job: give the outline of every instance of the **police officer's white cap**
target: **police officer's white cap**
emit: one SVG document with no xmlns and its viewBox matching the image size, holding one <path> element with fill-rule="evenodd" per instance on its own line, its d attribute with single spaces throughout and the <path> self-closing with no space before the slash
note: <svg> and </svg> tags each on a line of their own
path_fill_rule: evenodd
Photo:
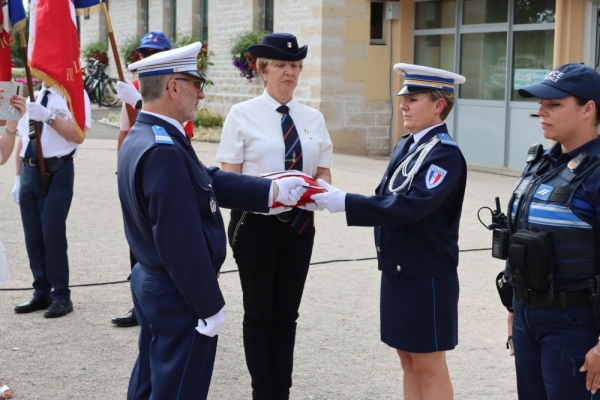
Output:
<svg viewBox="0 0 600 400">
<path fill-rule="evenodd" d="M 197 63 L 197 56 L 202 46 L 201 42 L 197 42 L 178 48 L 166 51 L 160 52 L 129 65 L 128 68 L 131 72 L 137 70 L 139 77 L 177 73 L 182 73 L 194 76 L 203 79 L 202 75 L 198 72 Z"/>
<path fill-rule="evenodd" d="M 454 92 L 454 88 L 456 84 L 464 83 L 466 79 L 464 76 L 444 70 L 435 68 L 411 64 L 402 63 L 394 64 L 394 70 L 399 73 L 405 76 L 403 87 L 396 95 L 404 95 L 414 93 L 419 93 L 436 90 L 442 90 Z"/>
</svg>

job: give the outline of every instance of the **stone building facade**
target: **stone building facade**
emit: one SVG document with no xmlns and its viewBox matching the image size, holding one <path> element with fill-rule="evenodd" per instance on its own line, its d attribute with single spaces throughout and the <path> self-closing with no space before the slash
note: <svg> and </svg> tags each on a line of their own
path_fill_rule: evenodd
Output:
<svg viewBox="0 0 600 400">
<path fill-rule="evenodd" d="M 233 38 L 240 32 L 261 28 L 261 16 L 265 6 L 272 5 L 273 31 L 294 33 L 297 37 L 300 45 L 308 44 L 308 53 L 295 95 L 296 100 L 320 110 L 324 115 L 336 151 L 364 155 L 386 155 L 390 150 L 390 93 L 398 90 L 398 82 L 390 89 L 390 46 L 387 40 L 370 45 L 371 0 L 110 0 L 109 12 L 117 46 L 121 45 L 131 36 L 140 36 L 149 31 L 157 30 L 165 32 L 171 39 L 176 33 L 191 36 L 202 36 L 202 32 L 207 33 L 206 41 L 213 55 L 210 60 L 214 65 L 208 67 L 206 77 L 215 83 L 205 89 L 206 97 L 203 106 L 214 112 L 225 116 L 232 105 L 259 95 L 263 89 L 261 78 L 257 76 L 251 83 L 242 77 L 232 63 L 230 49 Z M 86 18 L 80 17 L 80 35 L 82 48 L 93 41 L 108 40 L 103 15 L 99 13 Z M 390 21 L 382 21 L 385 37 L 389 37 Z M 114 64 L 111 75 L 116 76 Z"/>
</svg>

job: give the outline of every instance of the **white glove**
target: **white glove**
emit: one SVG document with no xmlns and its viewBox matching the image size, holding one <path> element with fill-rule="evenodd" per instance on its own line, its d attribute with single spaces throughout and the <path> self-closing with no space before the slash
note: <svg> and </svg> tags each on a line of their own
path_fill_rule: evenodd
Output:
<svg viewBox="0 0 600 400">
<path fill-rule="evenodd" d="M 225 318 L 223 312 L 219 311 L 218 313 L 204 320 L 199 318 L 198 325 L 195 329 L 201 334 L 206 336 L 213 337 L 221 332 L 222 329 L 225 322 Z"/>
<path fill-rule="evenodd" d="M 33 120 L 38 121 L 44 122 L 49 119 L 52 114 L 51 110 L 41 105 L 34 102 L 32 104 L 31 102 L 27 104 L 27 110 L 29 114 L 29 118 Z"/>
<path fill-rule="evenodd" d="M 13 188 L 11 192 L 11 197 L 12 195 L 13 201 L 17 204 L 19 204 L 19 195 L 21 182 L 20 181 L 20 175 L 16 175 L 18 176 L 15 176 L 15 183 Z"/>
<path fill-rule="evenodd" d="M 335 187 L 331 185 L 322 179 L 318 179 L 318 184 L 328 191 L 323 193 L 319 193 L 311 196 L 311 199 L 315 201 L 319 209 L 328 209 L 331 213 L 335 213 L 345 211 L 345 201 L 346 193 Z"/>
<path fill-rule="evenodd" d="M 277 184 L 279 189 L 279 193 L 275 201 L 283 204 L 292 206 L 296 204 L 300 199 L 307 189 L 304 187 L 306 183 L 303 178 L 295 177 L 286 177 L 273 182 Z"/>
<path fill-rule="evenodd" d="M 117 82 L 117 90 L 118 98 L 125 103 L 130 105 L 135 106 L 138 101 L 141 100 L 141 95 L 135 87 L 130 81 L 126 79 L 125 82 L 120 82 L 122 81 Z"/>
</svg>

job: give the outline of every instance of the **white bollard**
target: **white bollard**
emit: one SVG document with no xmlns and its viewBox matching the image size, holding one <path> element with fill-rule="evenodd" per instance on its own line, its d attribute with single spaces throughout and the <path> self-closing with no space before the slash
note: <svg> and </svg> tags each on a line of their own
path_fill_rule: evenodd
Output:
<svg viewBox="0 0 600 400">
<path fill-rule="evenodd" d="M 2 242 L 0 242 L 0 284 L 5 284 L 9 282 L 10 278 L 7 260 L 6 255 L 5 248 Z"/>
</svg>

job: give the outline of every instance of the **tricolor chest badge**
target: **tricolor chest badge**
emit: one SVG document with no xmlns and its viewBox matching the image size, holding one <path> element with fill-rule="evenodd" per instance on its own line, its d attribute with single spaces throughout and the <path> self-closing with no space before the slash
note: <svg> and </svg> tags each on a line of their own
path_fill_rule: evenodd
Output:
<svg viewBox="0 0 600 400">
<path fill-rule="evenodd" d="M 287 46 L 288 48 L 292 48 L 292 42 L 287 42 Z"/>
<path fill-rule="evenodd" d="M 213 215 L 214 214 L 217 212 L 217 205 L 216 201 L 214 197 L 211 197 L 209 204 L 210 205 L 210 209 Z"/>
<path fill-rule="evenodd" d="M 440 185 L 446 176 L 447 175 L 447 171 L 433 164 L 429 168 L 425 176 L 425 181 L 427 189 L 432 189 Z"/>
</svg>

